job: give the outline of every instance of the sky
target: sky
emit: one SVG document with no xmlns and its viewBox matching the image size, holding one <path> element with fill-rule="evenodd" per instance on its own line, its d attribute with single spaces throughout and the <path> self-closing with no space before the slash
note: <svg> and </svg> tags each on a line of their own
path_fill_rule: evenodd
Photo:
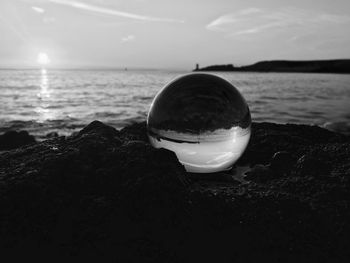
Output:
<svg viewBox="0 0 350 263">
<path fill-rule="evenodd" d="M 350 58 L 350 0 L 183 0 L 0 0 L 0 67 L 16 68 L 45 66 L 55 68 L 92 68 L 107 67 L 116 68 L 193 69 L 196 62 L 203 66 L 218 64 L 233 64 L 237 66 L 250 64 L 262 60 L 285 59 L 296 60 Z"/>
</svg>

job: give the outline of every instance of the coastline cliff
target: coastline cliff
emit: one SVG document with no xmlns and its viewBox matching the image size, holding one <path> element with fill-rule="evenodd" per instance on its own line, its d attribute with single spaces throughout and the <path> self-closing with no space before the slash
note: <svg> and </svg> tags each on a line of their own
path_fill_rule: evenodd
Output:
<svg viewBox="0 0 350 263">
<path fill-rule="evenodd" d="M 214 65 L 201 68 L 197 67 L 194 71 L 226 71 L 249 72 L 281 72 L 316 73 L 339 73 L 350 74 L 350 59 L 340 59 L 338 60 L 321 60 L 299 61 L 280 60 L 264 61 L 258 62 L 254 64 L 245 66 L 237 67 L 231 64 L 221 65 Z"/>
</svg>

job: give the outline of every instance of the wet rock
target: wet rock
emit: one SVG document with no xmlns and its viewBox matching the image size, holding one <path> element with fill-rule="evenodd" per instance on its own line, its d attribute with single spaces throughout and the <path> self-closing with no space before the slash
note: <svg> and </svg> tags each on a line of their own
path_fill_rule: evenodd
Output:
<svg viewBox="0 0 350 263">
<path fill-rule="evenodd" d="M 18 131 L 20 132 L 14 131 L 8 131 L 1 135 L 0 136 L 0 150 L 8 150 L 13 149 L 30 144 L 36 142 L 35 138 L 26 131 Z"/>
<path fill-rule="evenodd" d="M 288 174 L 292 171 L 291 170 L 295 163 L 295 161 L 293 157 L 289 152 L 285 151 L 279 151 L 274 154 L 271 160 L 270 166 L 271 170 L 275 172 L 277 174 L 283 175 L 284 174 Z"/>
<path fill-rule="evenodd" d="M 187 261 L 252 262 L 262 261 L 279 262 L 348 262 L 350 247 L 350 216 L 349 212 L 350 144 L 349 138 L 315 127 L 300 125 L 282 125 L 267 123 L 253 123 L 252 139 L 245 155 L 240 162 L 249 164 L 253 167 L 242 181 L 232 180 L 232 170 L 206 177 L 187 174 L 174 153 L 163 149 L 154 149 L 148 142 L 145 123 L 134 124 L 119 131 L 96 120 L 73 136 L 55 138 L 9 151 L 0 153 L 0 250 L 23 259 L 40 258 L 47 262 L 54 257 L 60 261 L 83 260 L 133 262 L 183 262 Z M 299 160 L 293 165 L 294 155 Z"/>
<path fill-rule="evenodd" d="M 146 122 L 141 122 L 139 123 L 135 123 L 128 126 L 124 128 L 120 131 L 120 137 L 127 141 L 130 140 L 138 140 L 142 141 L 147 142 L 149 141 L 147 135 L 147 133 Z"/>
<path fill-rule="evenodd" d="M 254 167 L 246 173 L 245 180 L 253 181 L 258 182 L 265 182 L 270 180 L 274 178 L 274 175 L 273 170 L 272 172 L 269 165 L 256 164 L 258 165 L 254 165 Z"/>
<path fill-rule="evenodd" d="M 246 151 L 238 162 L 238 165 L 251 164 L 268 164 L 275 152 L 286 151 L 293 154 L 293 156 L 300 156 L 304 153 L 311 147 L 318 144 L 332 142 L 330 143 L 344 142 L 349 140 L 347 136 L 332 132 L 317 126 L 300 125 L 292 124 L 286 124 L 286 125 L 271 123 L 252 123 L 252 136 Z"/>
<path fill-rule="evenodd" d="M 246 180 L 257 182 L 264 183 L 270 180 L 278 178 L 284 175 L 289 175 L 295 163 L 293 156 L 289 152 L 285 151 L 280 151 L 275 153 L 272 157 L 270 164 L 267 165 L 259 164 L 254 165 L 246 174 L 245 179 Z"/>
<path fill-rule="evenodd" d="M 108 138 L 113 138 L 117 136 L 118 136 L 119 131 L 118 131 L 114 128 L 103 123 L 99 121 L 93 121 L 79 132 L 78 135 L 78 136 L 82 136 L 90 134 L 100 134 Z"/>
<path fill-rule="evenodd" d="M 321 144 L 316 146 L 312 148 L 299 158 L 296 164 L 295 174 L 301 176 L 318 176 L 316 177 L 329 176 L 333 170 L 346 170 L 346 165 L 340 164 L 349 159 L 350 164 L 350 158 L 345 155 L 349 151 L 346 144 L 333 143 L 331 144 Z"/>
<path fill-rule="evenodd" d="M 302 155 L 298 160 L 296 166 L 296 173 L 301 176 L 305 176 L 307 175 L 312 176 L 325 174 L 329 174 L 330 170 L 330 168 L 328 164 L 322 160 L 319 159 L 313 156 L 307 155 Z"/>
</svg>

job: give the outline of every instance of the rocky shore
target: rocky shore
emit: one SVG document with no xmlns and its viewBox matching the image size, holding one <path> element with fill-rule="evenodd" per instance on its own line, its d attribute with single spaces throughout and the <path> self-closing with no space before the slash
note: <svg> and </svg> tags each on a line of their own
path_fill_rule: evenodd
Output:
<svg viewBox="0 0 350 263">
<path fill-rule="evenodd" d="M 74 135 L 67 137 L 56 137 L 40 142 L 30 141 L 20 148 L 8 147 L 0 155 L 0 245 L 1 257 L 10 256 L 12 260 L 20 259 L 53 262 L 80 260 L 106 262 L 316 262 L 347 262 L 350 258 L 350 138 L 315 126 L 253 123 L 251 141 L 245 154 L 231 171 L 209 175 L 187 174 L 173 152 L 151 147 L 147 140 L 145 123 L 134 124 L 119 131 L 96 120 Z"/>
</svg>

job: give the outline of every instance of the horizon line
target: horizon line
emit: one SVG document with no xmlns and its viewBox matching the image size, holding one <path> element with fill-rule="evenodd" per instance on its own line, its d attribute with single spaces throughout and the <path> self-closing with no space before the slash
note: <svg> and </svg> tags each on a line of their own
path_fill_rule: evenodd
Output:
<svg viewBox="0 0 350 263">
<path fill-rule="evenodd" d="M 126 70 L 149 70 L 153 71 L 170 70 L 183 70 L 185 71 L 187 67 L 156 67 L 134 66 L 92 66 L 86 65 L 88 66 L 49 66 L 45 67 L 39 66 L 0 66 L 0 70 L 39 70 L 43 69 L 50 70 Z M 346 60 L 350 60 L 350 58 L 341 58 L 323 59 L 268 59 L 258 60 L 249 64 L 244 64 L 238 63 L 236 64 L 232 62 L 228 63 L 219 63 L 221 64 L 214 63 L 210 63 L 209 66 L 218 65 L 237 65 L 241 67 L 253 65 L 260 62 L 284 61 L 302 61 L 300 62 L 307 61 L 329 61 Z M 198 65 L 202 64 L 198 62 L 191 64 L 195 66 Z M 194 68 L 189 68 L 190 71 Z"/>
<path fill-rule="evenodd" d="M 181 70 L 185 71 L 186 69 L 182 67 L 161 67 L 157 68 L 145 67 L 123 67 L 103 66 L 93 67 L 87 66 L 67 67 L 45 67 L 25 66 L 18 67 L 10 66 L 3 66 L 5 67 L 0 66 L 0 70 L 43 70 L 41 69 L 50 70 L 110 70 L 127 71 L 148 70 L 152 71 L 173 70 Z"/>
</svg>

